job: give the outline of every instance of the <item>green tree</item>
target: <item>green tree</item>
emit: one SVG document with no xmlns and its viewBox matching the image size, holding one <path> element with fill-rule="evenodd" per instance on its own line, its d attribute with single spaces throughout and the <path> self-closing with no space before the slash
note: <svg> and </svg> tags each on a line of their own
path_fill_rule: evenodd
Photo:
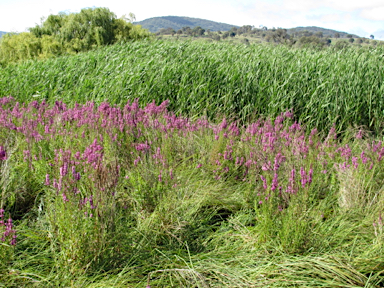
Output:
<svg viewBox="0 0 384 288">
<path fill-rule="evenodd" d="M 16 34 L 8 33 L 2 36 L 0 44 L 0 63 L 4 65 L 5 64 L 10 62 L 14 62 L 31 59 L 38 57 L 42 49 L 40 39 L 33 35 L 27 32 Z"/>
<path fill-rule="evenodd" d="M 278 28 L 273 33 L 272 31 L 271 36 L 274 42 L 277 43 L 288 44 L 290 41 L 290 37 L 287 33 L 287 31 L 286 29 Z"/>
<path fill-rule="evenodd" d="M 45 35 L 55 36 L 59 42 L 61 42 L 69 52 L 73 52 L 86 51 L 95 47 L 112 44 L 124 40 L 147 37 L 151 34 L 139 26 L 131 24 L 135 18 L 134 14 L 130 13 L 128 19 L 124 16 L 121 18 L 116 18 L 116 15 L 107 8 L 86 8 L 77 13 L 72 13 L 68 14 L 62 13 L 58 15 L 51 15 L 41 24 L 29 29 L 31 33 L 40 38 Z"/>
<path fill-rule="evenodd" d="M 340 50 L 347 48 L 349 45 L 347 41 L 343 40 L 339 40 L 339 42 L 338 40 L 334 46 L 335 49 Z"/>
<path fill-rule="evenodd" d="M 192 31 L 192 34 L 195 36 L 200 36 L 204 35 L 205 31 L 205 29 L 204 29 L 199 26 L 195 27 L 194 27 Z"/>
<path fill-rule="evenodd" d="M 99 46 L 113 44 L 120 41 L 133 40 L 149 37 L 151 34 L 148 30 L 142 29 L 140 25 L 135 25 L 131 23 L 135 18 L 131 12 L 129 19 L 124 17 L 119 18 L 107 8 L 88 8 L 82 10 L 78 13 L 61 13 L 57 15 L 50 15 L 41 24 L 29 29 L 30 32 L 26 32 L 18 34 L 7 33 L 0 43 L 0 62 L 4 65 L 7 63 L 36 58 L 44 58 L 56 56 L 66 53 L 74 53 L 82 51 L 86 51 Z"/>
</svg>

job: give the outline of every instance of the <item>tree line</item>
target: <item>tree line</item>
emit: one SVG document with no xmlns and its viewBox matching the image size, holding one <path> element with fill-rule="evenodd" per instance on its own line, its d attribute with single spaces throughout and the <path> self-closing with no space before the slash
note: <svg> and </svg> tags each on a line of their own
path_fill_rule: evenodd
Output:
<svg viewBox="0 0 384 288">
<path fill-rule="evenodd" d="M 332 41 L 334 41 L 337 48 L 343 48 L 353 43 L 358 44 L 367 44 L 376 45 L 379 43 L 373 40 L 374 36 L 370 36 L 371 39 L 358 37 L 358 36 L 350 34 L 335 32 L 331 36 L 329 32 L 325 34 L 320 31 L 307 31 L 309 30 L 293 31 L 289 32 L 287 29 L 277 28 L 268 28 L 264 26 L 260 26 L 259 28 L 249 25 L 245 25 L 241 27 L 233 27 L 228 31 L 214 31 L 206 30 L 199 26 L 192 28 L 186 27 L 176 30 L 170 27 L 161 29 L 155 34 L 159 36 L 163 35 L 199 37 L 210 38 L 217 41 L 233 38 L 237 36 L 243 36 L 242 41 L 247 45 L 249 42 L 248 38 L 258 38 L 265 42 L 268 42 L 278 44 L 284 44 L 289 46 L 323 48 L 331 45 Z"/>
</svg>

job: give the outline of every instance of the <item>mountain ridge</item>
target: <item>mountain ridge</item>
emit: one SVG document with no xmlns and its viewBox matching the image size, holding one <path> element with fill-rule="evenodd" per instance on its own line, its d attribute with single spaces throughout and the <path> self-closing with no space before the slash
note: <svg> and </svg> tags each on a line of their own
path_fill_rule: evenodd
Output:
<svg viewBox="0 0 384 288">
<path fill-rule="evenodd" d="M 162 29 L 172 28 L 176 31 L 184 27 L 188 26 L 192 29 L 195 27 L 199 26 L 206 30 L 210 29 L 212 31 L 229 31 L 233 27 L 239 28 L 240 26 L 225 23 L 217 22 L 205 19 L 188 17 L 182 16 L 160 16 L 158 17 L 153 17 L 140 21 L 134 22 L 134 24 L 140 25 L 144 28 L 148 30 L 153 33 L 159 32 L 161 28 Z M 313 26 L 298 26 L 300 27 L 289 28 L 285 28 L 288 34 L 293 34 L 293 33 L 306 30 L 313 33 L 320 32 L 324 33 L 324 37 L 333 37 L 334 34 L 339 33 L 340 38 L 345 38 L 349 34 L 356 38 L 360 37 L 360 36 L 337 30 Z"/>
<path fill-rule="evenodd" d="M 236 28 L 240 27 L 240 26 L 203 19 L 199 18 L 195 18 L 183 16 L 160 16 L 158 17 L 154 17 L 143 20 L 142 21 L 134 22 L 134 24 L 140 25 L 144 28 L 149 30 L 150 32 L 155 33 L 162 29 L 171 28 L 175 30 L 178 30 L 184 27 L 188 27 L 193 28 L 199 26 L 205 29 L 209 29 L 212 31 L 229 31 L 232 27 L 236 27 Z"/>
</svg>

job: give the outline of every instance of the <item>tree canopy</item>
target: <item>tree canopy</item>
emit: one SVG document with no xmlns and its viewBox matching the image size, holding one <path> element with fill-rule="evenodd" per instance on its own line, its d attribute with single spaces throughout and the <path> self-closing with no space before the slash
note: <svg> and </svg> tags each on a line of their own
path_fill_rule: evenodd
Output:
<svg viewBox="0 0 384 288">
<path fill-rule="evenodd" d="M 124 17 L 119 18 L 107 8 L 86 8 L 77 13 L 60 13 L 57 15 L 50 15 L 41 24 L 28 29 L 31 31 L 18 34 L 8 34 L 3 36 L 0 43 L 0 64 L 35 58 L 45 58 L 60 55 L 66 53 L 75 53 L 85 51 L 105 45 L 110 45 L 120 41 L 133 40 L 149 37 L 151 34 L 148 30 L 142 29 L 140 25 L 135 25 L 128 19 Z M 130 14 L 130 19 L 134 18 L 133 14 Z"/>
</svg>

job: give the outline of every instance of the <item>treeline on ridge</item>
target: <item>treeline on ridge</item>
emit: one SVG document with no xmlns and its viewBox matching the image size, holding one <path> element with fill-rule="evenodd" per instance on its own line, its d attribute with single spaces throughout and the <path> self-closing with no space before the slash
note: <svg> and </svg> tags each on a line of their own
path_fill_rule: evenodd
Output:
<svg viewBox="0 0 384 288">
<path fill-rule="evenodd" d="M 371 39 L 359 37 L 359 36 L 316 27 L 308 27 L 308 30 L 297 28 L 288 29 L 278 28 L 268 28 L 264 26 L 257 28 L 250 25 L 245 25 L 241 27 L 233 27 L 228 31 L 214 31 L 198 26 L 192 28 L 187 26 L 177 30 L 170 27 L 161 29 L 155 34 L 160 37 L 163 35 L 168 35 L 186 37 L 197 37 L 211 39 L 217 41 L 239 37 L 240 37 L 242 43 L 249 44 L 251 39 L 258 39 L 255 41 L 266 42 L 277 44 L 283 44 L 289 46 L 312 48 L 323 48 L 332 45 L 336 45 L 337 48 L 344 48 L 350 44 L 354 44 L 359 46 L 362 44 L 370 44 L 374 46 L 384 43 L 373 40 L 375 36 L 371 35 Z"/>
<path fill-rule="evenodd" d="M 29 32 L 17 33 L 9 33 L 3 36 L 0 41 L 0 65 L 4 65 L 22 60 L 38 58 L 42 59 L 65 54 L 73 54 L 89 50 L 100 46 L 113 44 L 125 40 L 135 40 L 148 37 L 152 34 L 138 25 L 131 24 L 133 19 L 128 19 L 124 17 L 119 18 L 107 8 L 86 8 L 77 13 L 60 13 L 57 15 L 50 15 L 44 22 L 29 29 Z M 130 18 L 134 18 L 133 13 Z"/>
</svg>

